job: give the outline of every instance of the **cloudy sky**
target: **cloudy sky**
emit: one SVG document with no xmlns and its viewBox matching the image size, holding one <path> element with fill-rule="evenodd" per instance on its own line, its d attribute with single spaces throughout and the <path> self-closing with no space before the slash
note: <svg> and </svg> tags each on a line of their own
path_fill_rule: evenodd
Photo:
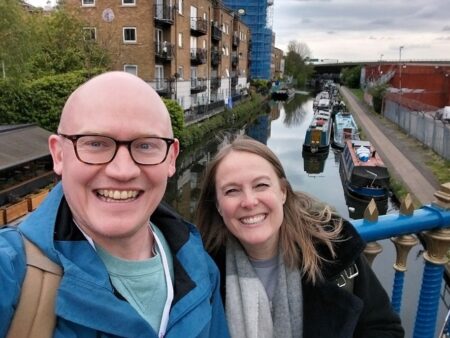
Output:
<svg viewBox="0 0 450 338">
<path fill-rule="evenodd" d="M 311 51 L 311 57 L 322 59 L 332 59 L 342 61 L 379 60 L 383 53 L 382 60 L 399 60 L 399 46 L 405 46 L 402 50 L 402 60 L 450 60 L 450 0 L 274 0 L 273 17 L 273 29 L 276 34 L 276 46 L 286 51 L 289 41 L 293 40 L 305 43 Z"/>
</svg>

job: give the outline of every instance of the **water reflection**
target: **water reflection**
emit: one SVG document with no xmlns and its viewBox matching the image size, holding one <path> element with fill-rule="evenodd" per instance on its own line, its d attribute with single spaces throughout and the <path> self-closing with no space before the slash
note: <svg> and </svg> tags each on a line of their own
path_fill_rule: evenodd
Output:
<svg viewBox="0 0 450 338">
<path fill-rule="evenodd" d="M 355 200 L 346 196 L 340 180 L 339 169 L 339 152 L 333 149 L 320 158 L 302 155 L 302 146 L 308 125 L 313 116 L 312 99 L 303 95 L 297 95 L 289 103 L 271 102 L 266 113 L 260 116 L 250 123 L 237 130 L 226 130 L 227 134 L 234 136 L 238 134 L 246 134 L 268 145 L 280 159 L 286 172 L 288 178 L 295 190 L 301 190 L 313 195 L 331 205 L 344 217 L 361 218 L 368 202 Z M 214 155 L 222 137 L 212 137 L 196 147 L 183 151 L 177 161 L 177 172 L 169 181 L 165 200 L 179 211 L 181 215 L 189 220 L 193 220 L 195 214 L 203 171 L 207 164 Z M 398 209 L 389 201 L 387 205 L 379 205 L 379 215 Z"/>
<path fill-rule="evenodd" d="M 324 170 L 325 165 L 325 161 L 327 158 L 329 153 L 328 151 L 319 153 L 315 153 L 307 152 L 302 151 L 302 155 L 304 164 L 304 171 L 310 175 L 312 175 L 321 174 Z"/>
</svg>

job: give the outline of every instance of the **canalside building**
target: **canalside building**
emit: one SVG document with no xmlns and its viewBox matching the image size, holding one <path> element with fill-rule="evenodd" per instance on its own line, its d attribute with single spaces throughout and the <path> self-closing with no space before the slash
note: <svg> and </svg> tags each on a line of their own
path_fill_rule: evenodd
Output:
<svg viewBox="0 0 450 338">
<path fill-rule="evenodd" d="M 248 25 L 244 23 L 236 12 L 224 6 L 221 1 L 203 0 L 152 1 L 146 0 L 64 0 L 63 7 L 85 22 L 85 38 L 97 43 L 108 50 L 112 58 L 114 70 L 121 70 L 137 75 L 147 82 L 162 96 L 176 100 L 187 111 L 193 111 L 210 104 L 228 102 L 229 98 L 239 94 L 248 87 L 248 52 L 251 33 Z"/>
</svg>

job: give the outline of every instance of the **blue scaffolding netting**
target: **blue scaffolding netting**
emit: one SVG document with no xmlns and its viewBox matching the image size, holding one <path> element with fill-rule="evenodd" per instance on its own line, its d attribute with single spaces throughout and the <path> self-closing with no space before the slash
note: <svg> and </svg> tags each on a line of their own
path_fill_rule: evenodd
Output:
<svg viewBox="0 0 450 338">
<path fill-rule="evenodd" d="M 240 18 L 251 30 L 250 73 L 251 77 L 257 79 L 270 79 L 271 54 L 272 44 L 272 29 L 269 20 L 268 8 L 273 4 L 273 0 L 249 0 L 245 1 L 239 0 L 223 0 L 223 4 L 230 9 L 237 10 L 243 9 L 244 11 Z"/>
</svg>

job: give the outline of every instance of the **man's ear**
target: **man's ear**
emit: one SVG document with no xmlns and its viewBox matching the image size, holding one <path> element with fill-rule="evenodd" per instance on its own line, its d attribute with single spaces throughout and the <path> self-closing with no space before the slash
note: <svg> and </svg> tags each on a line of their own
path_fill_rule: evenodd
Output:
<svg viewBox="0 0 450 338">
<path fill-rule="evenodd" d="M 53 168 L 54 172 L 58 175 L 62 175 L 63 165 L 63 156 L 62 143 L 63 141 L 60 136 L 54 134 L 49 137 L 48 142 L 49 148 L 53 161 Z"/>
<path fill-rule="evenodd" d="M 180 147 L 178 139 L 174 139 L 175 141 L 170 147 L 167 161 L 169 161 L 169 166 L 168 177 L 172 177 L 175 174 L 176 170 L 176 160 L 179 154 L 179 147 Z"/>
</svg>

